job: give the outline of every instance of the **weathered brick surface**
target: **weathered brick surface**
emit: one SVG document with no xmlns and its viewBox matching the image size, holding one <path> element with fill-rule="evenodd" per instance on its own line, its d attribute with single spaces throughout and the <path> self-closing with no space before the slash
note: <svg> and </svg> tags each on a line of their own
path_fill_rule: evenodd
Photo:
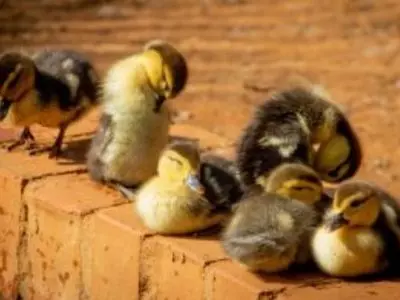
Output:
<svg viewBox="0 0 400 300">
<path fill-rule="evenodd" d="M 132 202 L 115 207 L 102 210 L 90 217 L 85 222 L 85 226 L 83 246 L 84 250 L 83 260 L 83 273 L 86 293 L 93 299 L 103 300 L 124 299 L 137 299 L 139 292 L 139 266 L 141 246 L 142 240 L 151 233 L 140 223 L 138 218 L 133 212 L 133 207 Z"/>
<path fill-rule="evenodd" d="M 27 212 L 21 196 L 21 192 L 28 181 L 37 178 L 48 175 L 72 171 L 83 167 L 69 164 L 67 160 L 61 160 L 57 162 L 53 160 L 49 160 L 44 154 L 36 157 L 29 157 L 22 150 L 18 149 L 14 152 L 8 153 L 4 150 L 0 148 L 0 210 L 1 214 L 0 221 L 0 250 L 2 263 L 0 269 L 0 285 L 3 295 L 7 299 L 12 299 L 16 294 L 19 279 L 18 274 L 18 269 L 22 263 L 20 258 L 24 256 L 25 236 L 25 220 Z M 13 138 L 18 134 L 18 130 L 3 129 L 1 133 L 0 142 L 3 142 Z M 46 137 L 39 135 L 38 140 Z M 68 164 L 62 164 L 63 162 Z"/>
<path fill-rule="evenodd" d="M 16 294 L 18 270 L 18 252 L 21 240 L 21 230 L 22 232 L 20 221 L 22 210 L 21 196 L 22 178 L 5 170 L 0 170 L 0 253 L 1 260 L 0 271 L 0 289 L 2 292 L 4 297 L 9 298 Z"/>
<path fill-rule="evenodd" d="M 205 294 L 205 287 L 203 282 L 204 274 L 204 268 L 208 264 L 226 257 L 215 237 L 180 237 L 163 237 L 157 236 L 145 240 L 142 246 L 141 265 L 140 269 L 141 275 L 140 281 L 141 289 L 141 296 L 144 299 L 177 299 L 203 299 Z"/>
<path fill-rule="evenodd" d="M 293 284 L 277 276 L 269 276 L 265 279 L 258 275 L 252 274 L 243 267 L 230 261 L 224 261 L 211 265 L 207 270 L 205 280 L 207 287 L 208 297 L 215 300 L 230 299 L 264 299 L 261 297 L 269 294 L 271 298 L 266 297 L 266 299 L 276 299 L 272 296 L 282 290 L 287 288 Z"/>
<path fill-rule="evenodd" d="M 107 192 L 106 188 L 100 187 L 90 181 L 86 174 L 79 175 L 74 174 L 48 178 L 36 181 L 28 185 L 24 197 L 28 207 L 26 256 L 24 258 L 24 281 L 22 287 L 22 294 L 26 297 L 32 297 L 37 293 L 50 299 L 82 299 L 84 295 L 82 271 L 82 252 L 83 220 L 86 215 L 98 209 L 115 205 L 124 201 L 118 194 Z"/>
</svg>

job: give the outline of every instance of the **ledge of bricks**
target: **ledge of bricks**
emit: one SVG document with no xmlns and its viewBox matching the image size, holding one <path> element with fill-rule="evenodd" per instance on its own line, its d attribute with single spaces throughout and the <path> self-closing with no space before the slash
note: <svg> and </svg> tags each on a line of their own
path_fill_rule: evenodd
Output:
<svg viewBox="0 0 400 300">
<path fill-rule="evenodd" d="M 75 300 L 88 299 L 104 300 L 127 299 L 245 299 L 290 300 L 299 299 L 318 300 L 330 297 L 336 299 L 398 299 L 400 292 L 397 282 L 384 281 L 364 283 L 349 283 L 315 274 L 293 274 L 263 276 L 250 273 L 227 258 L 215 236 L 166 237 L 155 234 L 146 229 L 134 213 L 132 205 L 117 193 L 90 180 L 84 166 L 85 150 L 90 140 L 90 130 L 78 135 L 78 127 L 70 131 L 64 156 L 57 160 L 49 160 L 46 154 L 31 157 L 21 149 L 11 153 L 0 150 L 0 286 L 3 299 L 16 299 L 19 294 L 24 300 L 39 299 Z M 172 137 L 182 136 L 198 139 L 205 150 L 215 149 L 219 154 L 232 156 L 232 142 L 226 139 L 197 127 L 179 124 L 172 127 Z M 41 143 L 48 143 L 53 136 L 46 131 L 34 128 Z M 15 136 L 16 130 L 0 129 L 0 142 Z"/>
</svg>

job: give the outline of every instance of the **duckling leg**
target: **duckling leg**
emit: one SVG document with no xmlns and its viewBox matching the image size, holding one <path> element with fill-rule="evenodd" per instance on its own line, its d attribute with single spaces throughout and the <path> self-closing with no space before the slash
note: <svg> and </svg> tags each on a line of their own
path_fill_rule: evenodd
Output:
<svg viewBox="0 0 400 300">
<path fill-rule="evenodd" d="M 49 158 L 51 158 L 59 156 L 61 152 L 61 148 L 65 134 L 65 133 L 67 126 L 65 125 L 61 125 L 59 129 L 59 133 L 54 143 L 51 147 L 50 149 Z"/>
<path fill-rule="evenodd" d="M 50 151 L 49 156 L 49 158 L 53 158 L 59 156 L 61 152 L 61 148 L 67 125 L 64 124 L 59 127 L 59 132 L 57 137 L 53 145 L 49 147 L 45 147 L 38 149 L 34 149 L 29 152 L 29 155 L 35 155 L 40 154 L 47 151 Z"/>
<path fill-rule="evenodd" d="M 12 151 L 16 148 L 26 143 L 27 143 L 29 149 L 35 146 L 35 138 L 31 132 L 30 131 L 29 127 L 24 127 L 24 128 L 20 135 L 18 139 L 10 145 L 4 147 L 8 150 L 6 151 Z"/>
</svg>

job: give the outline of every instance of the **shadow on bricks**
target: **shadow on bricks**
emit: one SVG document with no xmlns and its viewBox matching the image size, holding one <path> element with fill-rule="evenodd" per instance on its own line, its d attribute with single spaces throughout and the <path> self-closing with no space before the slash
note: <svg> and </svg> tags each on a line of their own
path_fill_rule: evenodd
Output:
<svg viewBox="0 0 400 300">
<path fill-rule="evenodd" d="M 65 146 L 64 149 L 59 156 L 61 158 L 66 160 L 58 163 L 60 164 L 65 165 L 85 164 L 86 162 L 86 156 L 88 149 L 89 149 L 92 137 L 86 137 L 80 139 L 68 141 Z"/>
</svg>

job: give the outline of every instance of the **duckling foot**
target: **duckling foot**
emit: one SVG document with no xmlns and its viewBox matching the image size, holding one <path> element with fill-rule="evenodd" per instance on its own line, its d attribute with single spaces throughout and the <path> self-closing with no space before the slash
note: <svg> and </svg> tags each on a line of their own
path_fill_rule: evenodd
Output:
<svg viewBox="0 0 400 300">
<path fill-rule="evenodd" d="M 28 127 L 25 127 L 21 133 L 19 138 L 16 141 L 9 145 L 2 145 L 2 148 L 4 148 L 8 151 L 10 152 L 14 150 L 16 148 L 25 144 L 26 144 L 26 149 L 31 149 L 35 147 L 36 147 L 35 139 L 33 135 L 30 131 Z"/>
</svg>

